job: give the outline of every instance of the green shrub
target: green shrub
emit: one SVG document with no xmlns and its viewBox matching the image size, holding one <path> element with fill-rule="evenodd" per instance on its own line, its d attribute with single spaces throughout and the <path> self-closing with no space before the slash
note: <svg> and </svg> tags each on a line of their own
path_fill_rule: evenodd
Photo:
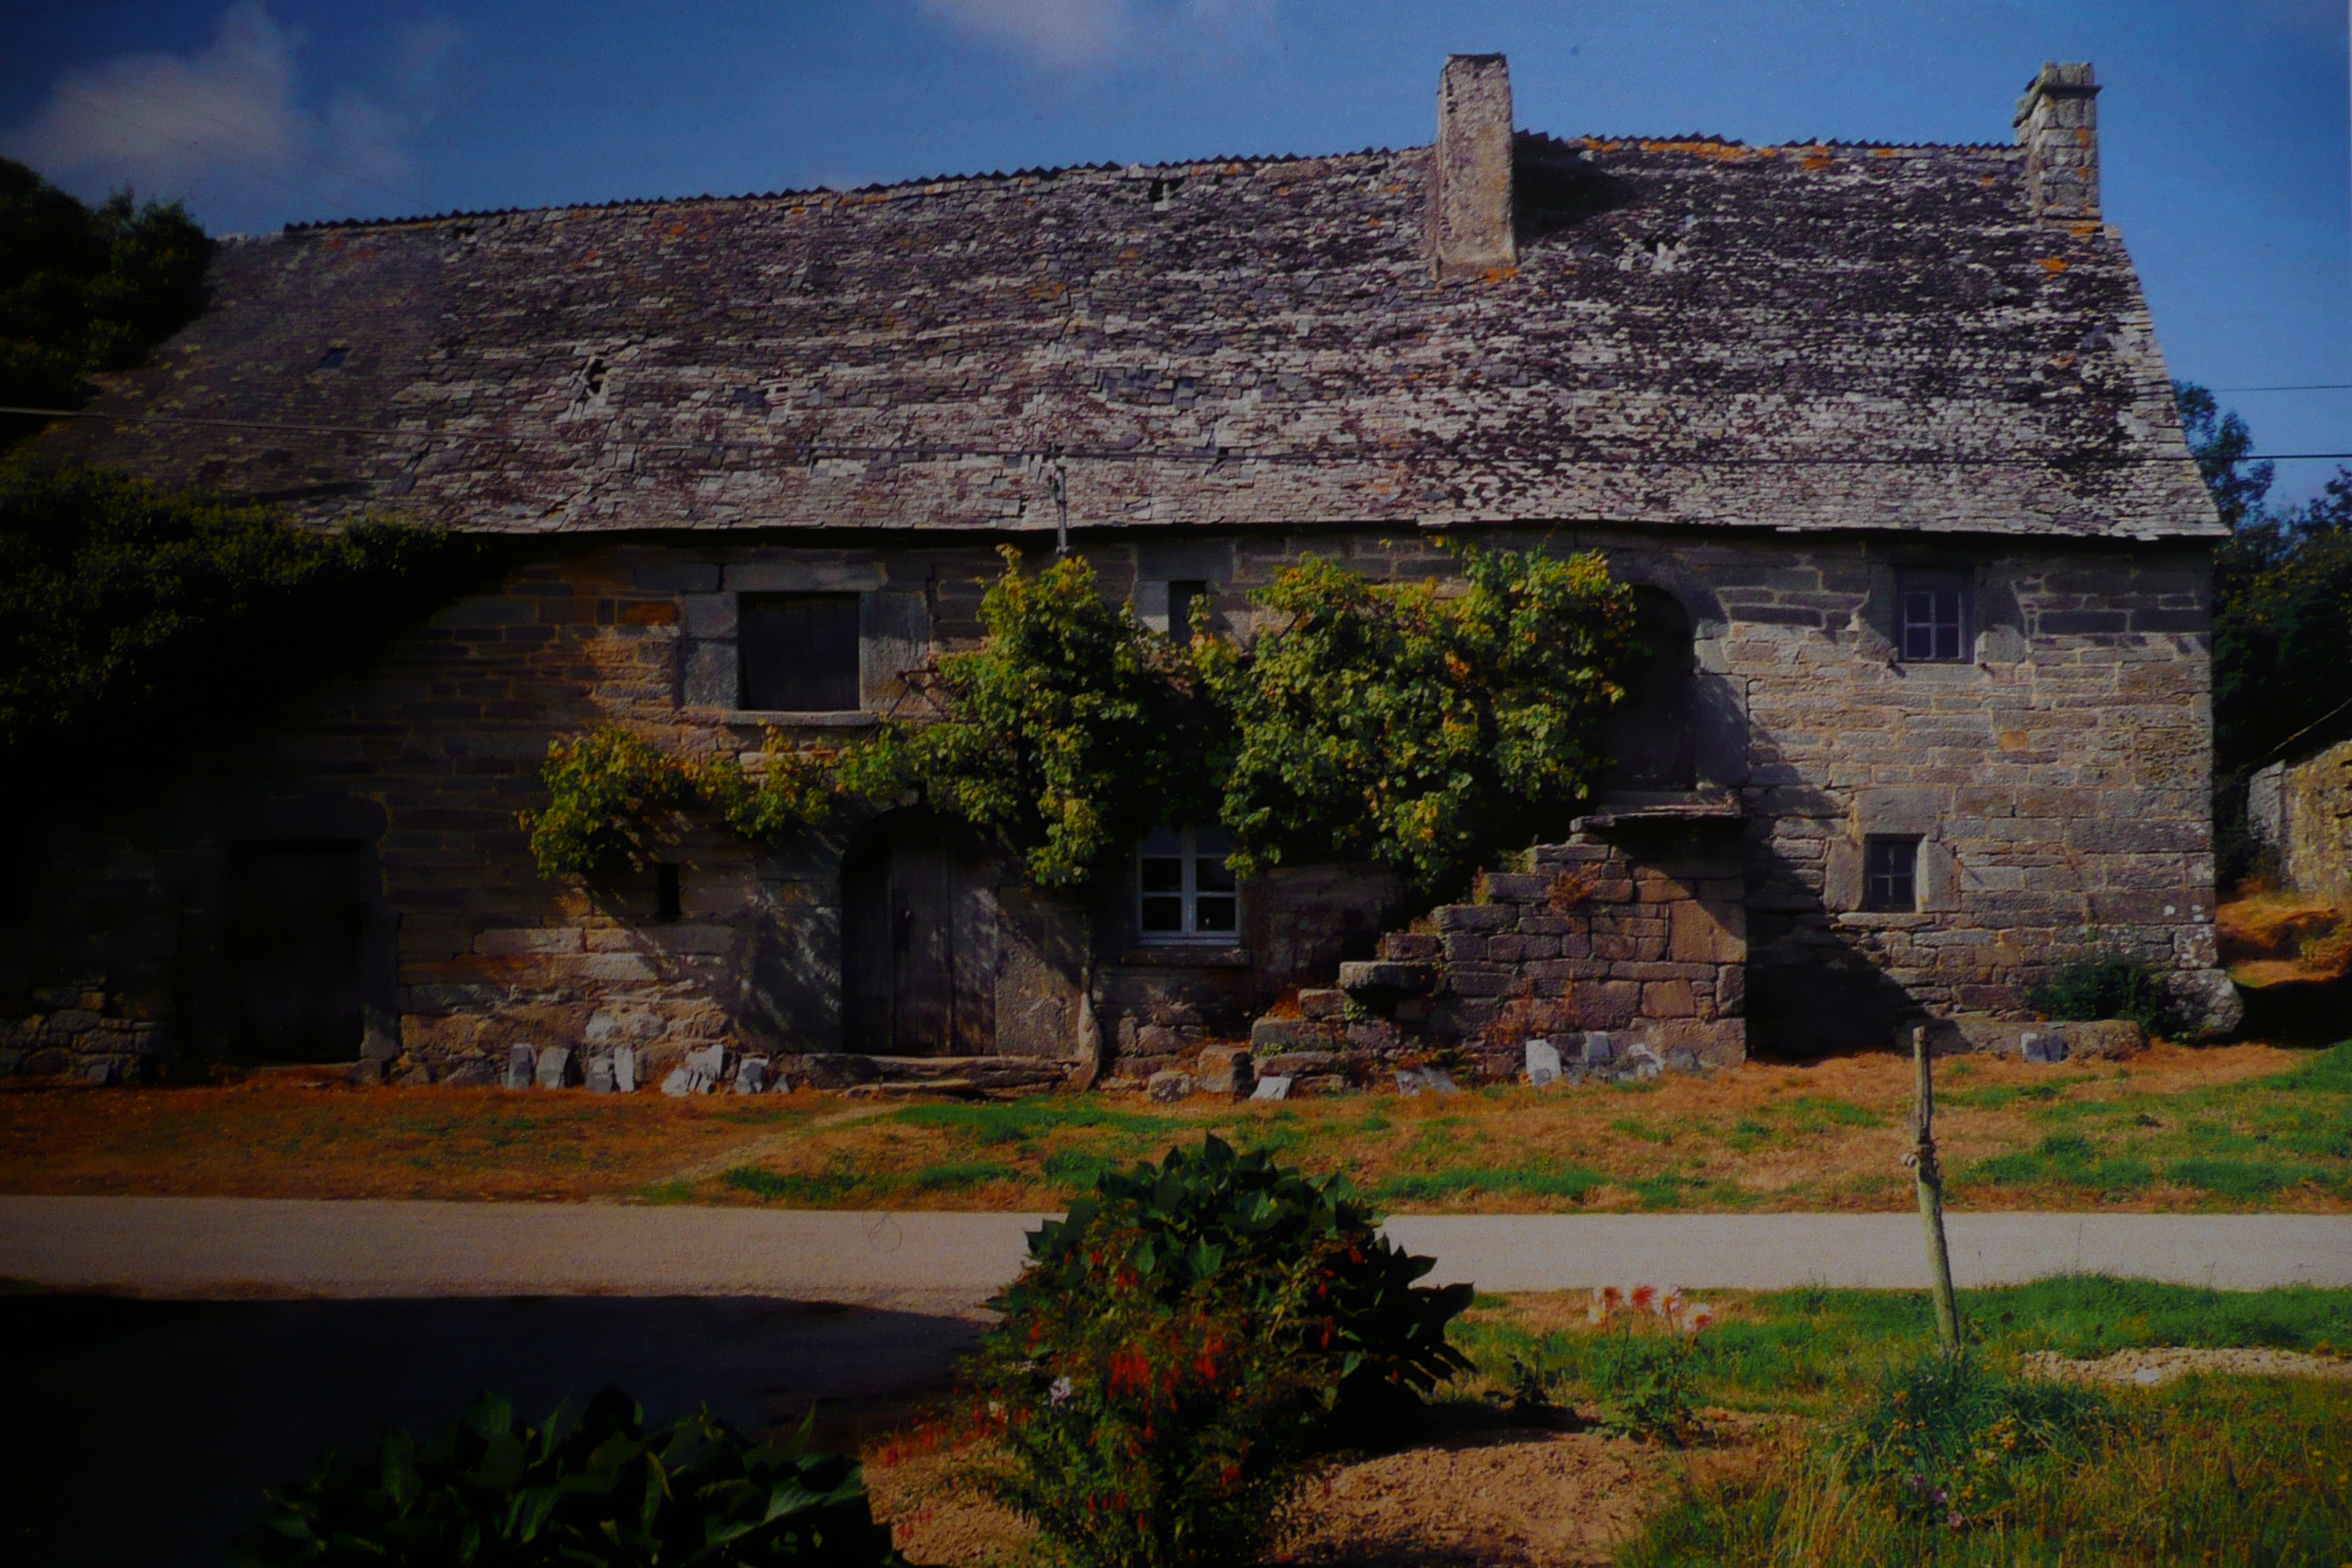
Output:
<svg viewBox="0 0 2352 1568">
<path fill-rule="evenodd" d="M 2056 966 L 2045 981 L 2028 989 L 2027 1004 L 2049 1018 L 2074 1021 L 2124 1019 L 2137 1023 L 2152 1034 L 2176 1034 L 2182 1024 L 2160 968 L 2118 953 L 2104 952 L 2071 960 Z"/>
<path fill-rule="evenodd" d="M 997 1440 L 1003 1460 L 989 1478 L 997 1497 L 1033 1521 L 1050 1545 L 1088 1568 L 1155 1568 L 1257 1561 L 1299 1476 L 1339 1430 L 1333 1417 L 1413 1399 L 1465 1363 L 1444 1340 L 1444 1322 L 1469 1302 L 1468 1286 L 1438 1290 L 1411 1284 L 1432 1265 L 1390 1247 L 1339 1179 L 1317 1182 L 1209 1138 L 1198 1152 L 1172 1151 L 1162 1164 L 1101 1175 L 1093 1194 L 1032 1236 L 1030 1264 L 999 1302 L 1005 1317 L 985 1338 L 971 1373 L 982 1425 Z"/>
<path fill-rule="evenodd" d="M 1276 1163 L 1263 1149 L 1241 1154 L 1212 1134 L 1195 1152 L 1171 1148 L 1163 1163 L 1101 1173 L 1091 1194 L 1074 1205 L 1064 1221 L 1047 1221 L 1030 1239 L 1031 1264 L 1003 1298 L 1007 1311 L 1088 1287 L 1101 1266 L 1091 1260 L 1097 1226 L 1134 1227 L 1143 1238 L 1136 1253 L 1136 1289 L 1175 1303 L 1204 1281 L 1221 1277 L 1273 1279 L 1308 1251 L 1327 1255 L 1330 1279 L 1318 1289 L 1318 1354 L 1329 1351 L 1344 1363 L 1344 1399 L 1382 1405 L 1397 1393 L 1417 1399 L 1468 1364 L 1446 1340 L 1446 1324 L 1468 1305 L 1474 1292 L 1468 1284 L 1434 1288 L 1413 1284 L 1434 1266 L 1433 1259 L 1410 1256 L 1380 1236 L 1377 1216 L 1343 1177 L 1315 1178 Z"/>
<path fill-rule="evenodd" d="M 2075 1382 L 2013 1377 L 1990 1369 L 1978 1357 L 1936 1350 L 1894 1367 L 1844 1433 L 1849 1472 L 1875 1489 L 1884 1502 L 1903 1517 L 1958 1529 L 1999 1515 L 2013 1493 L 2019 1466 L 2044 1454 L 2080 1451 L 2110 1415 L 2104 1398 Z"/>
<path fill-rule="evenodd" d="M 242 1542 L 241 1560 L 256 1568 L 480 1565 L 484 1567 L 691 1564 L 718 1568 L 786 1563 L 819 1568 L 897 1565 L 887 1526 L 875 1523 L 856 1461 L 759 1445 L 706 1412 L 647 1431 L 640 1407 L 616 1389 L 597 1393 L 578 1422 L 566 1424 L 560 1412 L 540 1429 L 517 1425 L 509 1404 L 485 1395 L 448 1431 L 422 1446 L 399 1431 L 387 1437 L 373 1466 L 331 1458 L 315 1480 L 271 1492 L 268 1510 Z"/>
<path fill-rule="evenodd" d="M 1674 1333 L 1639 1333 L 1622 1331 L 1607 1335 L 1592 1354 L 1591 1367 L 1599 1399 L 1600 1426 L 1614 1435 L 1680 1444 L 1701 1430 L 1693 1394 L 1696 1342 L 1695 1337 Z"/>
</svg>

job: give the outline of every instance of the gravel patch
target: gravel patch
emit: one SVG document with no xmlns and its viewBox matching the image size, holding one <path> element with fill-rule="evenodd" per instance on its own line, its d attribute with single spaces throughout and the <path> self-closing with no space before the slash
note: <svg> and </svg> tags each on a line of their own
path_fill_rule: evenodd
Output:
<svg viewBox="0 0 2352 1568">
<path fill-rule="evenodd" d="M 2041 1375 L 2075 1378 L 2147 1387 L 2156 1386 L 2192 1373 L 2251 1376 L 2294 1376 L 2352 1382 L 2352 1362 L 2339 1357 L 2263 1348 L 2209 1348 L 2167 1347 L 2116 1352 L 2103 1358 L 2072 1359 L 2054 1352 L 2032 1352 L 2023 1358 L 2028 1369 Z"/>
</svg>

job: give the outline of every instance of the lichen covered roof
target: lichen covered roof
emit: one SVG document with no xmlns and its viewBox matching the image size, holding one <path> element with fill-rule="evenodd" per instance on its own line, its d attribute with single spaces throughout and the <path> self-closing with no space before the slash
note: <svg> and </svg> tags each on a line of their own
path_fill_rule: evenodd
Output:
<svg viewBox="0 0 2352 1568">
<path fill-rule="evenodd" d="M 1590 521 L 2137 537 L 2216 534 L 2216 517 L 2186 453 L 2143 296 L 2114 230 L 2030 216 L 2022 155 L 2012 147 L 1749 146 L 1717 141 L 1559 140 L 1518 138 L 1521 239 L 1517 268 L 1438 285 L 1423 250 L 1426 149 L 947 179 L 866 189 L 323 226 L 223 247 L 210 311 L 94 406 L 172 418 L 81 423 L 44 438 L 49 450 L 287 501 L 309 516 L 386 509 L 458 527 L 521 532 L 694 528 L 1051 529 L 1061 475 L 1071 527 Z"/>
</svg>

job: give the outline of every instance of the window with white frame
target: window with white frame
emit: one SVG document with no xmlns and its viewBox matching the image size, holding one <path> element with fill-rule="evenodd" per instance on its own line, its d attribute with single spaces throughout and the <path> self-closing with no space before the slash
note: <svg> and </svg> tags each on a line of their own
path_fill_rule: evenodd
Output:
<svg viewBox="0 0 2352 1568">
<path fill-rule="evenodd" d="M 1137 920 L 1139 937 L 1145 943 L 1232 943 L 1238 940 L 1238 895 L 1234 875 L 1225 862 L 1231 847 L 1231 836 L 1219 828 L 1160 828 L 1147 836 L 1139 847 L 1137 863 Z"/>
</svg>

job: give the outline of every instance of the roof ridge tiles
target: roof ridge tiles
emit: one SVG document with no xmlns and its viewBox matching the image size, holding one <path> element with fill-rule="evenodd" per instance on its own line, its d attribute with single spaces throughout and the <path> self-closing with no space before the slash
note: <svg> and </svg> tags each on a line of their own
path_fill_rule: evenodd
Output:
<svg viewBox="0 0 2352 1568">
<path fill-rule="evenodd" d="M 595 211 L 626 207 L 656 208 L 705 202 L 787 201 L 829 195 L 865 195 L 936 185 L 1025 179 L 1057 178 L 1071 174 L 1200 169 L 1223 164 L 1262 165 L 1285 163 L 1307 163 L 1395 154 L 1418 148 L 1369 146 L 1360 150 L 1331 153 L 1222 153 L 1154 163 L 1121 163 L 1113 161 L 932 174 L 843 188 L 824 185 L 717 195 L 646 196 L 488 208 L 457 209 L 406 215 L 384 215 L 288 222 L 279 232 L 289 234 L 343 228 L 393 226 L 543 212 Z"/>
</svg>

